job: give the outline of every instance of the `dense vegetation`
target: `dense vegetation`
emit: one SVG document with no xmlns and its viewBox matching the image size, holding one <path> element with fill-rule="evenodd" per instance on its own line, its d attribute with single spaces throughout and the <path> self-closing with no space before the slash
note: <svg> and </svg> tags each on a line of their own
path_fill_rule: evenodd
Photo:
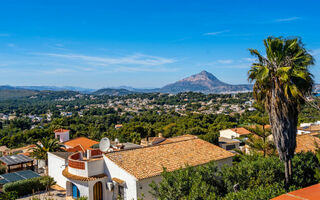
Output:
<svg viewBox="0 0 320 200">
<path fill-rule="evenodd" d="M 286 192 L 284 188 L 284 166 L 277 156 L 264 157 L 260 155 L 243 155 L 236 159 L 234 159 L 239 161 L 233 163 L 233 166 L 225 166 L 219 171 L 213 162 L 202 166 L 190 167 L 172 172 L 163 171 L 163 179 L 159 184 L 153 183 L 150 185 L 152 189 L 151 194 L 158 199 L 196 199 L 200 200 L 211 199 L 222 199 L 227 200 L 231 199 L 244 200 L 267 200 Z M 312 152 L 297 154 L 293 159 L 293 182 L 290 190 L 293 190 L 315 184 L 320 180 L 315 178 L 315 171 L 319 166 L 316 157 Z"/>
<path fill-rule="evenodd" d="M 237 113 L 232 115 L 222 114 L 205 114 L 192 112 L 197 106 L 196 102 L 207 101 L 212 101 L 218 104 L 226 103 L 233 104 L 243 104 L 251 98 L 251 93 L 241 94 L 237 94 L 236 98 L 232 98 L 232 95 L 219 95 L 215 94 L 207 95 L 199 93 L 181 93 L 176 95 L 160 94 L 133 94 L 119 97 L 107 96 L 90 97 L 89 95 L 77 96 L 73 96 L 78 94 L 74 92 L 42 92 L 41 95 L 36 95 L 36 98 L 24 98 L 12 100 L 0 101 L 0 113 L 8 114 L 15 113 L 17 118 L 13 120 L 2 121 L 0 124 L 0 145 L 5 145 L 11 148 L 16 147 L 23 146 L 27 144 L 35 143 L 42 138 L 47 136 L 53 138 L 53 130 L 57 128 L 63 128 L 70 129 L 72 138 L 83 136 L 98 140 L 105 136 L 109 137 L 113 139 L 117 138 L 123 142 L 127 141 L 139 143 L 141 139 L 145 137 L 156 136 L 161 133 L 166 137 L 170 137 L 185 134 L 193 134 L 213 143 L 217 143 L 218 135 L 219 130 L 236 126 L 242 126 L 254 123 L 251 119 L 261 115 L 258 111 L 247 111 L 241 114 Z M 116 109 L 108 107 L 102 108 L 97 107 L 87 108 L 85 106 L 105 103 L 111 99 L 119 101 L 127 99 L 137 99 L 153 99 L 152 104 L 171 104 L 176 105 L 185 104 L 190 105 L 186 113 L 182 115 L 172 110 L 147 109 L 136 112 L 123 112 L 121 108 Z M 302 111 L 299 118 L 301 122 L 320 120 L 320 114 L 316 112 L 312 112 L 312 108 L 307 105 Z M 40 122 L 32 122 L 27 116 L 29 115 L 40 115 L 44 119 Z M 60 115 L 62 111 L 67 112 L 73 112 L 72 117 L 64 117 Z M 49 111 L 53 114 L 50 122 L 43 114 Z M 114 129 L 115 124 L 124 124 L 121 129 Z M 75 98 L 71 101 L 65 100 L 70 98 Z M 81 109 L 82 115 L 78 115 Z M 65 99 L 58 101 L 57 99 Z"/>
<path fill-rule="evenodd" d="M 52 178 L 48 176 L 43 176 L 41 177 L 37 177 L 29 179 L 22 180 L 5 184 L 3 187 L 4 192 L 8 193 L 13 192 L 17 192 L 15 193 L 19 196 L 22 196 L 31 194 L 48 189 L 48 185 L 52 186 L 54 183 L 53 178 Z"/>
</svg>

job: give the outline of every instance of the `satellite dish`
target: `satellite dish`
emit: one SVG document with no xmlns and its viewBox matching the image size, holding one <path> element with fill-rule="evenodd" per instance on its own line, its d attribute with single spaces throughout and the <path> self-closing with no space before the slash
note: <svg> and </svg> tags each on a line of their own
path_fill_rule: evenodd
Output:
<svg viewBox="0 0 320 200">
<path fill-rule="evenodd" d="M 107 152 L 110 147 L 110 141 L 107 137 L 103 137 L 105 138 L 102 138 L 99 144 L 99 147 L 100 151 L 105 153 L 106 152 Z"/>
</svg>

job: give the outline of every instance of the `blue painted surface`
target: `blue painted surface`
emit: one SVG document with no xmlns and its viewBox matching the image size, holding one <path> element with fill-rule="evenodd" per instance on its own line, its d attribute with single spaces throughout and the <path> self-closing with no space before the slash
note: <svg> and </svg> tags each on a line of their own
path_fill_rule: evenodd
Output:
<svg viewBox="0 0 320 200">
<path fill-rule="evenodd" d="M 73 198 L 77 198 L 80 197 L 80 193 L 76 185 L 72 184 L 72 194 Z"/>
</svg>

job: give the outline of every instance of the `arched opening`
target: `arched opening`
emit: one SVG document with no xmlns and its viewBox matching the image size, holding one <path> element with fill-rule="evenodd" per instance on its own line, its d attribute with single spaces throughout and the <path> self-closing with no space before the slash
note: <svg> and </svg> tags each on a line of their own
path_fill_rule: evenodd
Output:
<svg viewBox="0 0 320 200">
<path fill-rule="evenodd" d="M 75 200 L 76 199 L 80 197 L 80 192 L 78 188 L 75 184 L 72 183 L 72 196 Z"/>
<path fill-rule="evenodd" d="M 99 182 L 95 183 L 93 187 L 94 200 L 103 200 L 103 193 L 102 188 L 102 184 L 99 180 Z"/>
</svg>

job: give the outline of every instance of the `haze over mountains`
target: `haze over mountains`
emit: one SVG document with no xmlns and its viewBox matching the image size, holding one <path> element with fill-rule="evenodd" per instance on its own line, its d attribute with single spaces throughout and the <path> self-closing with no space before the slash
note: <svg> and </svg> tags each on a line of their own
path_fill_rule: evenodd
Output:
<svg viewBox="0 0 320 200">
<path fill-rule="evenodd" d="M 35 93 L 32 91 L 42 91 L 46 90 L 53 91 L 74 91 L 82 93 L 92 94 L 97 95 L 125 95 L 135 93 L 150 93 L 155 92 L 168 93 L 193 92 L 199 92 L 208 94 L 211 93 L 235 93 L 248 92 L 252 91 L 253 84 L 242 84 L 234 85 L 226 83 L 220 80 L 212 74 L 206 71 L 201 71 L 200 73 L 190 76 L 176 82 L 166 85 L 162 88 L 146 89 L 139 89 L 127 86 L 113 87 L 109 88 L 105 88 L 97 90 L 93 89 L 67 86 L 63 87 L 49 86 L 19 86 L 15 87 L 11 86 L 0 86 L 0 92 L 12 93 L 16 92 L 25 94 L 23 96 L 27 95 L 28 93 L 33 94 Z M 320 85 L 316 83 L 314 91 L 316 92 L 320 92 Z"/>
</svg>

